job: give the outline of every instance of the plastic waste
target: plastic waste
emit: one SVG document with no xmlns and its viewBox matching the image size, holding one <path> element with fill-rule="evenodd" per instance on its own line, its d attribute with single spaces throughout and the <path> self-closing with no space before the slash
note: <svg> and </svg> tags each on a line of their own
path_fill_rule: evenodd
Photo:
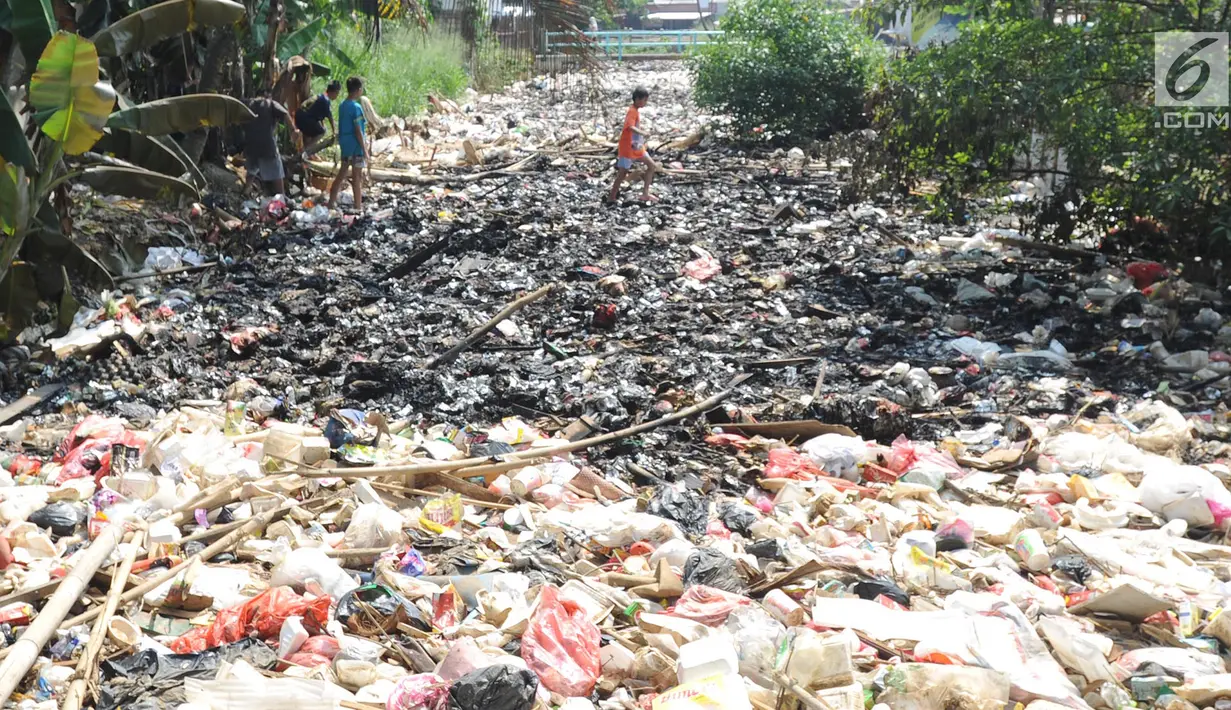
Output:
<svg viewBox="0 0 1231 710">
<path fill-rule="evenodd" d="M 860 437 L 852 437 L 830 432 L 813 438 L 800 445 L 800 450 L 807 455 L 823 470 L 834 476 L 842 477 L 848 480 L 858 480 L 860 467 L 869 460 L 868 444 Z"/>
<path fill-rule="evenodd" d="M 383 585 L 377 583 L 354 587 L 339 599 L 334 618 L 353 633 L 365 636 L 396 632 L 400 624 L 407 624 L 424 631 L 431 631 L 432 625 L 420 609 L 400 594 Z"/>
<path fill-rule="evenodd" d="M 547 689 L 565 696 L 589 696 L 600 674 L 599 648 L 600 644 L 600 631 L 586 616 L 584 611 L 572 601 L 561 597 L 558 588 L 549 584 L 542 587 L 538 601 L 522 639 L 521 656 Z"/>
<path fill-rule="evenodd" d="M 344 546 L 353 549 L 375 548 L 388 546 L 403 541 L 402 524 L 402 516 L 395 511 L 383 505 L 375 503 L 364 503 L 356 509 L 344 534 L 343 541 Z"/>
<path fill-rule="evenodd" d="M 285 658 L 298 651 L 310 636 L 304 627 L 302 618 L 297 616 L 290 616 L 284 622 L 279 635 L 278 654 L 280 658 Z"/>
<path fill-rule="evenodd" d="M 340 566 L 336 560 L 327 556 L 322 549 L 314 548 L 299 548 L 292 550 L 285 541 L 279 541 L 268 554 L 262 556 L 262 560 L 274 563 L 270 578 L 270 584 L 274 586 L 288 586 L 300 589 L 316 589 L 325 594 L 339 599 L 360 585 Z"/>
<path fill-rule="evenodd" d="M 677 674 L 680 683 L 687 683 L 715 675 L 734 674 L 738 672 L 739 661 L 731 638 L 724 633 L 701 640 L 685 644 L 680 647 L 677 662 Z"/>
<path fill-rule="evenodd" d="M 736 572 L 733 560 L 714 548 L 706 548 L 698 547 L 691 552 L 684 567 L 683 582 L 685 589 L 695 585 L 702 585 L 742 596 L 746 586 Z"/>
<path fill-rule="evenodd" d="M 168 648 L 177 653 L 197 652 L 238 641 L 253 633 L 262 638 L 272 638 L 280 634 L 283 625 L 288 617 L 297 616 L 302 618 L 307 628 L 323 628 L 328 621 L 328 614 L 332 599 L 327 595 L 310 599 L 297 595 L 289 586 L 274 586 L 243 604 L 222 610 L 210 626 L 195 628 L 167 644 Z"/>
<path fill-rule="evenodd" d="M 682 530 L 691 535 L 704 535 L 706 531 L 709 503 L 703 496 L 693 491 L 679 490 L 673 486 L 661 486 L 647 507 L 647 513 L 676 522 Z"/>
<path fill-rule="evenodd" d="M 742 595 L 734 594 L 715 588 L 699 584 L 695 584 L 687 588 L 670 612 L 674 616 L 685 618 L 713 627 L 723 625 L 732 611 L 739 607 L 751 604 L 752 600 Z"/>
<path fill-rule="evenodd" d="M 445 710 L 448 706 L 450 696 L 449 685 L 444 679 L 434 673 L 407 675 L 398 681 L 385 702 L 385 710 L 415 710 L 420 707 L 426 710 Z"/>
<path fill-rule="evenodd" d="M 809 689 L 828 688 L 852 683 L 854 670 L 850 645 L 843 636 L 822 637 L 810 628 L 794 629 L 791 643 L 791 653 L 784 670 L 787 675 L 804 687 Z"/>
</svg>

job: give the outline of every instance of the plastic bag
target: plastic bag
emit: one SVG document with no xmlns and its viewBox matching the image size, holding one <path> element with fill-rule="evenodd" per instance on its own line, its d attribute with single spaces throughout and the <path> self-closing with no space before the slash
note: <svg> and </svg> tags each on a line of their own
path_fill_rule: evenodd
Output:
<svg viewBox="0 0 1231 710">
<path fill-rule="evenodd" d="M 378 503 L 366 503 L 357 507 L 343 536 L 343 546 L 352 549 L 376 548 L 389 546 L 403 541 L 402 524 L 402 516 L 395 511 Z"/>
<path fill-rule="evenodd" d="M 300 651 L 290 655 L 284 660 L 290 664 L 312 668 L 330 665 L 331 659 L 319 654 L 307 653 Z"/>
<path fill-rule="evenodd" d="M 775 667 L 778 649 L 786 633 L 785 627 L 759 606 L 749 605 L 734 609 L 726 620 L 725 628 L 735 640 L 741 673 L 754 677 L 772 672 Z"/>
<path fill-rule="evenodd" d="M 59 502 L 50 504 L 32 512 L 27 520 L 41 528 L 49 529 L 57 537 L 61 537 L 73 535 L 77 528 L 86 518 L 86 511 L 84 507 L 75 505 L 65 502 Z"/>
<path fill-rule="evenodd" d="M 505 664 L 497 664 L 470 673 L 457 680 L 449 690 L 451 706 L 463 710 L 528 710 L 533 706 L 539 682 L 534 673 Z"/>
<path fill-rule="evenodd" d="M 350 591 L 339 600 L 335 618 L 353 633 L 365 636 L 377 635 L 381 633 L 395 633 L 399 623 L 405 623 L 426 632 L 433 628 L 418 607 L 396 592 L 380 584 L 368 584 Z"/>
<path fill-rule="evenodd" d="M 850 480 L 857 480 L 860 466 L 868 461 L 868 445 L 861 437 L 830 433 L 815 437 L 805 442 L 798 448 L 806 454 L 822 469 L 832 475 Z"/>
<path fill-rule="evenodd" d="M 750 605 L 753 601 L 746 597 L 726 592 L 722 590 L 698 584 L 689 587 L 679 599 L 670 613 L 673 616 L 689 619 L 714 628 L 725 623 L 729 615 L 738 607 Z"/>
<path fill-rule="evenodd" d="M 323 550 L 316 548 L 299 548 L 292 550 L 283 542 L 279 542 L 269 556 L 264 556 L 262 560 L 276 563 L 271 573 L 270 584 L 274 586 L 286 586 L 303 589 L 317 584 L 323 592 L 338 599 L 358 587 L 358 583 L 333 559 L 328 557 Z"/>
<path fill-rule="evenodd" d="M 291 616 L 303 617 L 305 626 L 310 629 L 321 629 L 328 621 L 328 615 L 332 599 L 327 595 L 310 600 L 297 594 L 289 587 L 279 586 L 268 589 L 245 603 L 220 611 L 211 626 L 194 628 L 166 645 L 175 653 L 199 652 L 209 648 L 239 641 L 254 632 L 262 638 L 273 638 L 279 634 L 283 623 Z"/>
<path fill-rule="evenodd" d="M 567 697 L 590 695 L 600 674 L 600 633 L 598 627 L 588 619 L 585 611 L 571 601 L 560 597 L 559 589 L 548 583 L 542 587 L 539 599 L 522 637 L 521 656 L 547 689 Z"/>
<path fill-rule="evenodd" d="M 448 707 L 450 695 L 448 682 L 433 672 L 406 676 L 399 680 L 385 702 L 386 710 L 416 710 L 420 708 L 427 710 L 444 710 Z"/>
<path fill-rule="evenodd" d="M 298 649 L 299 652 L 308 653 L 324 656 L 331 660 L 339 653 L 339 641 L 332 636 L 324 635 L 318 635 L 310 637 L 302 643 Z"/>
<path fill-rule="evenodd" d="M 705 281 L 721 273 L 721 264 L 711 255 L 707 253 L 687 263 L 683 268 L 684 275 L 695 279 L 699 281 Z"/>
<path fill-rule="evenodd" d="M 719 516 L 723 524 L 732 532 L 736 533 L 750 538 L 749 527 L 758 520 L 758 515 L 754 510 L 735 504 L 725 504 L 720 510 Z"/>
<path fill-rule="evenodd" d="M 695 585 L 703 585 L 734 594 L 744 594 L 745 584 L 735 571 L 734 561 L 721 552 L 711 548 L 697 548 L 691 552 L 684 567 L 683 584 L 686 589 Z"/>
<path fill-rule="evenodd" d="M 661 486 L 647 506 L 647 513 L 676 522 L 685 533 L 699 536 L 705 534 L 708 520 L 709 502 L 700 494 L 690 491 L 681 491 L 671 486 Z"/>
<path fill-rule="evenodd" d="M 810 458 L 795 452 L 787 448 L 777 448 L 769 450 L 768 462 L 764 470 L 764 477 L 768 479 L 777 479 L 781 478 L 799 480 L 812 480 L 823 473 Z"/>
<path fill-rule="evenodd" d="M 968 522 L 958 519 L 939 527 L 936 532 L 936 550 L 940 552 L 968 549 L 973 545 L 974 535 L 973 527 Z"/>
</svg>

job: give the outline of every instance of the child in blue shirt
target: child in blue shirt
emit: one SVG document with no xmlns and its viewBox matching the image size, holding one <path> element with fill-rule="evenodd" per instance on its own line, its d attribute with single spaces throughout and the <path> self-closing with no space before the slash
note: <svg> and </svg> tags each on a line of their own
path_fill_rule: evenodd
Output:
<svg viewBox="0 0 1231 710">
<path fill-rule="evenodd" d="M 340 104 L 338 115 L 338 141 L 341 152 L 341 164 L 330 190 L 328 208 L 334 209 L 340 192 L 347 180 L 347 172 L 349 168 L 354 200 L 354 208 L 362 213 L 362 191 L 363 177 L 362 173 L 368 159 L 365 136 L 365 118 L 359 99 L 363 94 L 363 81 L 357 77 L 349 77 L 346 83 L 348 94 L 347 99 Z"/>
</svg>

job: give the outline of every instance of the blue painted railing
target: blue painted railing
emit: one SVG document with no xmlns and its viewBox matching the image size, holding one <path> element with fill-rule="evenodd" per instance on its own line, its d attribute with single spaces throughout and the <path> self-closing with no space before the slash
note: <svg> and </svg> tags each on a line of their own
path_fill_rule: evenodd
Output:
<svg viewBox="0 0 1231 710">
<path fill-rule="evenodd" d="M 621 30 L 611 31 L 584 32 L 585 37 L 597 44 L 599 49 L 607 55 L 623 61 L 626 50 L 641 52 L 668 54 L 684 54 L 687 49 L 707 44 L 722 33 L 722 31 L 690 30 Z M 550 54 L 576 45 L 578 41 L 576 34 L 560 32 L 548 32 L 545 38 L 545 51 Z"/>
</svg>

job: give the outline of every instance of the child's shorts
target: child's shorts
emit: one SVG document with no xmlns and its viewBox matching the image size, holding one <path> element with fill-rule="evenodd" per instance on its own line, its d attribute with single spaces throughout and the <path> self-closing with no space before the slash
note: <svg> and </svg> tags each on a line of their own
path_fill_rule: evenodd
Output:
<svg viewBox="0 0 1231 710">
<path fill-rule="evenodd" d="M 341 157 L 341 167 L 345 168 L 349 167 L 364 168 L 366 164 L 365 163 L 364 156 L 358 154 L 357 156 Z"/>
<path fill-rule="evenodd" d="M 632 169 L 635 163 L 644 159 L 646 156 L 643 155 L 641 158 L 633 158 L 617 157 L 616 168 L 627 170 Z"/>
</svg>

